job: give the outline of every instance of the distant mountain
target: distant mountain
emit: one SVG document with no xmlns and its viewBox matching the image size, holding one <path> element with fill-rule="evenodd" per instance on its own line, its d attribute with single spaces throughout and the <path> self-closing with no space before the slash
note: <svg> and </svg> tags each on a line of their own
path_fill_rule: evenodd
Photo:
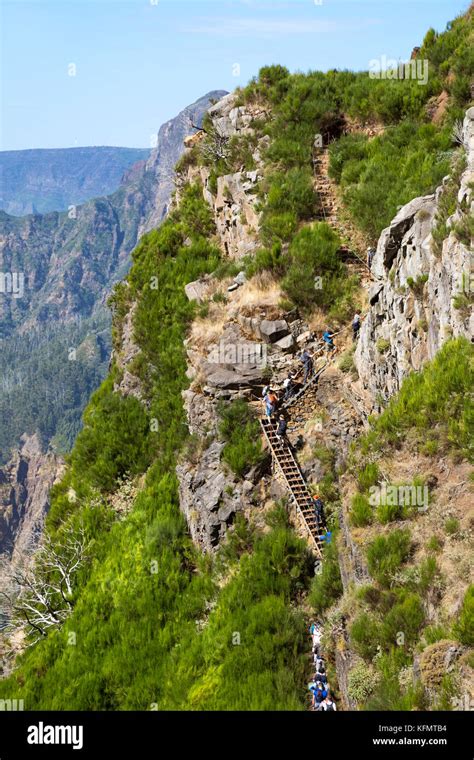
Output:
<svg viewBox="0 0 474 760">
<path fill-rule="evenodd" d="M 118 147 L 81 147 L 62 149 L 38 149 L 0 152 L 0 208 L 10 214 L 17 216 L 55 211 L 65 211 L 72 205 L 77 205 L 98 196 L 111 194 L 120 186 L 124 174 L 137 162 L 146 161 L 150 154 L 150 150 Z"/>
<path fill-rule="evenodd" d="M 0 298 L 0 459 L 6 459 L 12 446 L 17 446 L 21 435 L 39 432 L 43 445 L 53 440 L 64 450 L 71 445 L 79 428 L 81 414 L 88 397 L 105 374 L 110 352 L 110 317 L 106 301 L 112 285 L 128 271 L 131 251 L 143 233 L 158 225 L 165 214 L 173 187 L 173 168 L 184 150 L 184 137 L 194 132 L 192 125 L 200 122 L 211 102 L 220 99 L 225 93 L 218 91 L 205 95 L 160 128 L 156 148 L 152 150 L 148 159 L 127 173 L 125 182 L 111 195 L 91 200 L 78 206 L 74 214 L 63 212 L 31 215 L 19 218 L 0 211 L 0 270 L 3 288 Z M 5 274 L 13 274 L 23 277 L 21 297 L 8 289 Z"/>
</svg>

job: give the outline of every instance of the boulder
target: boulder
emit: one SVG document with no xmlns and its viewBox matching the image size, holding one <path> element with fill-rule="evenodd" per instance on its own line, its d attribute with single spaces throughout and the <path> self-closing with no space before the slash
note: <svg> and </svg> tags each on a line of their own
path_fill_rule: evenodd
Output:
<svg viewBox="0 0 474 760">
<path fill-rule="evenodd" d="M 289 324 L 284 320 L 276 320 L 272 321 L 268 320 L 263 320 L 259 326 L 259 331 L 263 341 L 267 343 L 275 343 L 289 334 Z"/>
<path fill-rule="evenodd" d="M 273 343 L 275 344 L 273 345 L 283 351 L 290 351 L 294 348 L 295 344 L 295 340 L 291 334 L 290 334 Z"/>
<path fill-rule="evenodd" d="M 206 298 L 209 291 L 209 278 L 200 278 L 202 279 L 188 283 L 185 287 L 185 293 L 189 301 L 196 301 L 200 303 Z"/>
</svg>

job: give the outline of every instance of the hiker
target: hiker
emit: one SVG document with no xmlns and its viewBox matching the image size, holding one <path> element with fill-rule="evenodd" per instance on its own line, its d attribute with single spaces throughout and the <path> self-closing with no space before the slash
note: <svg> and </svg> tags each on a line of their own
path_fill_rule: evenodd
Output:
<svg viewBox="0 0 474 760">
<path fill-rule="evenodd" d="M 300 360 L 303 364 L 304 368 L 304 372 L 303 385 L 304 385 L 312 374 L 313 370 L 313 361 L 310 355 L 306 349 L 305 349 L 300 357 Z"/>
<path fill-rule="evenodd" d="M 319 655 L 318 654 L 315 660 L 316 669 L 319 671 L 321 671 L 321 669 L 325 670 L 324 662 L 323 658 Z"/>
<path fill-rule="evenodd" d="M 326 344 L 326 346 L 328 351 L 332 350 L 336 347 L 335 346 L 333 342 L 333 334 L 331 334 L 329 330 L 327 330 L 323 333 L 322 338 L 322 339 Z"/>
<path fill-rule="evenodd" d="M 275 410 L 278 400 L 276 395 L 273 390 L 269 389 L 269 391 L 266 395 L 264 399 L 266 410 L 266 414 L 269 419 Z"/>
<path fill-rule="evenodd" d="M 327 696 L 327 692 L 324 691 L 320 682 L 316 684 L 316 688 L 312 688 L 313 698 L 313 706 L 317 708 L 323 701 Z"/>
<path fill-rule="evenodd" d="M 322 686 L 327 686 L 327 677 L 325 673 L 322 673 L 318 671 L 314 676 L 314 680 L 320 682 L 324 685 Z"/>
<path fill-rule="evenodd" d="M 330 531 L 325 531 L 327 532 L 319 536 L 319 539 L 323 542 L 330 545 L 332 537 L 332 532 Z"/>
<path fill-rule="evenodd" d="M 321 632 L 317 629 L 313 632 L 312 637 L 312 649 L 313 653 L 319 655 L 319 651 L 321 642 Z"/>
<path fill-rule="evenodd" d="M 309 628 L 309 631 L 311 635 L 318 629 L 318 625 L 317 624 L 313 622 L 313 624 L 312 622 Z"/>
<path fill-rule="evenodd" d="M 284 381 L 283 384 L 284 395 L 283 400 L 285 402 L 289 400 L 293 394 L 295 389 L 295 384 L 294 380 L 296 372 L 292 371 Z"/>
<path fill-rule="evenodd" d="M 336 705 L 329 694 L 322 701 L 320 704 L 321 710 L 326 711 L 337 711 Z"/>
<path fill-rule="evenodd" d="M 376 252 L 374 248 L 372 247 L 368 247 L 367 250 L 367 265 L 370 270 L 371 268 L 373 259 Z"/>
<path fill-rule="evenodd" d="M 262 398 L 264 399 L 265 397 L 271 389 L 269 385 L 267 385 L 263 388 L 262 393 Z"/>
<path fill-rule="evenodd" d="M 322 523 L 324 519 L 324 504 L 319 495 L 313 496 L 313 503 L 316 520 L 318 525 Z"/>
<path fill-rule="evenodd" d="M 361 325 L 361 322 L 360 315 L 356 313 L 352 322 L 353 338 L 354 341 L 356 341 L 358 336 Z"/>
<path fill-rule="evenodd" d="M 281 414 L 280 413 L 278 426 L 276 434 L 278 438 L 281 441 L 284 437 L 285 439 L 287 428 L 287 423 L 283 414 Z"/>
</svg>

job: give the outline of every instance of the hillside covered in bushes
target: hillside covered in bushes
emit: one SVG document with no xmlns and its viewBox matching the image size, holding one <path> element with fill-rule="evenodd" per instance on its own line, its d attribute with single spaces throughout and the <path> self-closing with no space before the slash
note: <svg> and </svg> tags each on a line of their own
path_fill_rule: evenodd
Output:
<svg viewBox="0 0 474 760">
<path fill-rule="evenodd" d="M 366 73 L 336 71 L 291 74 L 282 66 L 265 67 L 249 85 L 233 94 L 233 107 L 253 115 L 250 128 L 228 139 L 225 151 L 215 152 L 223 137 L 211 108 L 199 137 L 177 165 L 174 204 L 161 226 L 145 235 L 133 253 L 132 269 L 110 298 L 114 352 L 108 376 L 90 400 L 63 479 L 54 488 L 46 526 L 46 547 L 38 553 L 34 575 L 46 594 L 43 624 L 27 613 L 28 592 L 11 602 L 10 613 L 23 637 L 24 649 L 13 664 L 5 639 L 0 698 L 23 698 L 26 710 L 304 710 L 308 708 L 307 684 L 310 674 L 308 623 L 315 617 L 323 621 L 331 684 L 342 705 L 359 709 L 451 709 L 473 676 L 472 586 L 468 583 L 467 550 L 471 529 L 463 490 L 440 529 L 440 515 L 369 502 L 372 487 L 401 482 L 427 487 L 441 511 L 456 484 L 449 473 L 457 466 L 463 485 L 472 478 L 472 344 L 464 337 L 449 339 L 435 358 L 403 381 L 399 393 L 367 420 L 362 436 L 351 422 L 352 439 L 338 449 L 324 441 L 324 430 L 332 426 L 322 387 L 315 416 L 323 421 L 323 435 L 305 418 L 306 447 L 298 450 L 306 472 L 324 499 L 333 540 L 324 551 L 321 573 L 315 571 L 315 556 L 283 496 L 273 493 L 253 397 L 222 392 L 216 406 L 217 424 L 197 435 L 182 398 L 192 392 L 197 413 L 212 395 L 208 376 L 193 371 L 192 358 L 220 340 L 219 329 L 238 322 L 237 310 L 250 321 L 262 310 L 266 319 L 301 321 L 309 333 L 332 327 L 345 354 L 331 369 L 329 395 L 356 382 L 349 323 L 355 311 L 369 310 L 364 270 L 340 257 L 341 245 L 354 245 L 350 236 L 324 222 L 314 181 L 314 142 L 317 134 L 329 148 L 329 176 L 335 182 L 346 227 L 365 243 L 373 245 L 404 203 L 435 191 L 465 152 L 457 136 L 471 97 L 473 15 L 470 11 L 441 34 L 429 31 L 417 55 L 430 61 L 426 87 L 412 80 L 375 80 Z M 214 444 L 220 445 L 217 470 L 226 482 L 218 507 L 254 477 L 248 509 L 239 512 L 213 552 L 192 540 L 180 499 L 179 467 L 196 464 Z M 256 173 L 252 199 L 259 224 L 246 233 L 250 250 L 239 258 L 227 256 L 219 226 L 226 201 L 216 210 L 219 191 L 238 172 Z M 456 649 L 456 668 L 440 677 L 438 694 L 433 695 L 427 675 L 440 650 Z M 348 630 L 351 668 L 345 684 L 337 657 L 342 626 Z M 232 302 L 227 286 L 243 272 L 246 302 Z M 51 566 L 48 544 L 67 565 L 70 583 L 65 590 L 58 564 Z M 359 556 L 363 579 L 343 573 L 348 555 Z M 184 288 L 193 282 L 210 288 L 208 295 L 190 300 Z M 271 379 L 263 371 L 252 391 Z M 453 552 L 464 568 L 456 577 Z M 314 287 L 315 273 L 324 279 L 324 288 Z M 422 677 L 414 678 L 414 665 L 421 663 Z M 282 350 L 273 366 L 287 361 Z"/>
</svg>

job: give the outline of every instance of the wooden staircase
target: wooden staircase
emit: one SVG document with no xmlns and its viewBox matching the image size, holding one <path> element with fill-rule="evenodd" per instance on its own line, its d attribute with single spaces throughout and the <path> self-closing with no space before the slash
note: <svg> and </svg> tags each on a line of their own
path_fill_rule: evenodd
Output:
<svg viewBox="0 0 474 760">
<path fill-rule="evenodd" d="M 315 371 L 310 379 L 302 386 L 300 390 L 289 398 L 288 401 L 284 402 L 280 407 L 281 410 L 286 410 L 293 406 L 296 402 L 300 400 L 305 393 L 311 388 L 317 386 L 318 381 L 320 376 L 328 364 L 326 359 L 323 364 Z"/>
<path fill-rule="evenodd" d="M 321 548 L 322 542 L 320 535 L 324 528 L 323 524 L 317 519 L 312 498 L 305 480 L 296 461 L 286 438 L 280 440 L 277 435 L 277 425 L 270 419 L 261 417 L 260 422 L 264 435 L 272 453 L 274 460 L 278 466 L 292 498 L 314 545 L 317 556 L 322 559 L 322 552 Z"/>
</svg>

